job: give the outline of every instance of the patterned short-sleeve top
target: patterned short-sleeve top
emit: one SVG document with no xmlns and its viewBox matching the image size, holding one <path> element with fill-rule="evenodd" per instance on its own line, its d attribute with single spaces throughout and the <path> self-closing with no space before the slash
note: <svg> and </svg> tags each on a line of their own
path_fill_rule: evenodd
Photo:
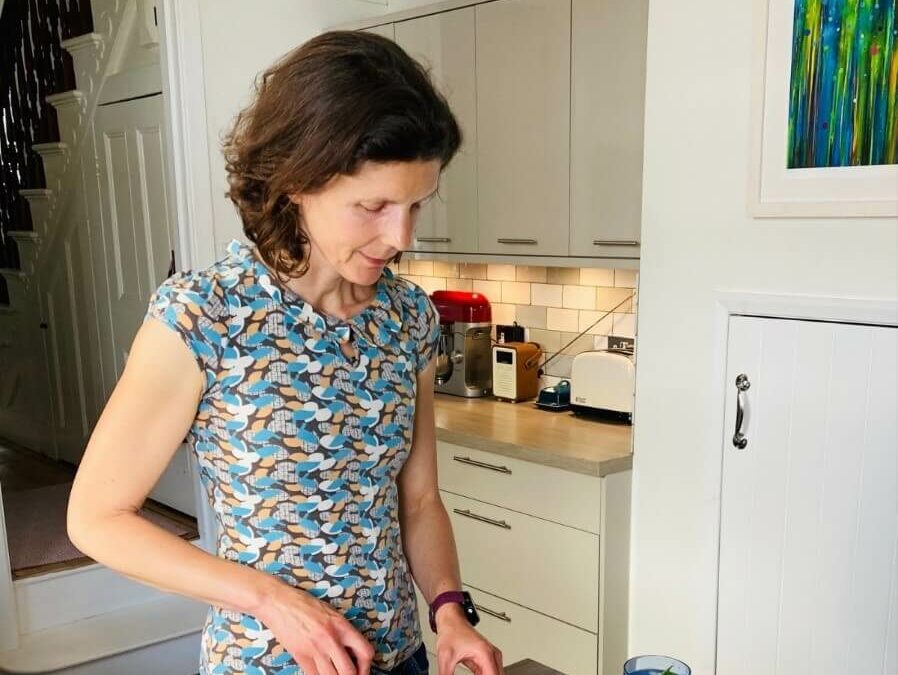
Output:
<svg viewBox="0 0 898 675">
<path fill-rule="evenodd" d="M 197 457 L 203 487 L 218 522 L 218 556 L 264 571 L 333 605 L 366 637 L 375 649 L 375 666 L 387 670 L 411 655 L 422 642 L 413 583 L 400 538 L 397 477 L 410 451 L 415 415 L 416 377 L 432 355 L 440 331 L 436 311 L 425 291 L 385 269 L 377 284 L 373 302 L 353 318 L 342 320 L 319 312 L 275 279 L 250 245 L 233 240 L 225 257 L 205 270 L 178 273 L 164 282 L 151 298 L 148 313 L 174 329 L 192 351 L 205 378 L 205 388 L 186 442 Z M 212 606 L 203 631 L 200 665 L 202 675 L 234 673 L 300 675 L 302 671 L 270 631 L 253 616 Z M 342 346 L 353 346 L 347 357 Z"/>
</svg>

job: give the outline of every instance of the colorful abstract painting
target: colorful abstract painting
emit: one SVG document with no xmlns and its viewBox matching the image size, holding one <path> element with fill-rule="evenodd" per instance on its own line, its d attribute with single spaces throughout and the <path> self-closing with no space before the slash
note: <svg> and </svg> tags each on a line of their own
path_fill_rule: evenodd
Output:
<svg viewBox="0 0 898 675">
<path fill-rule="evenodd" d="M 788 168 L 898 164 L 898 26 L 896 22 L 896 0 L 795 0 L 789 106 Z"/>
</svg>

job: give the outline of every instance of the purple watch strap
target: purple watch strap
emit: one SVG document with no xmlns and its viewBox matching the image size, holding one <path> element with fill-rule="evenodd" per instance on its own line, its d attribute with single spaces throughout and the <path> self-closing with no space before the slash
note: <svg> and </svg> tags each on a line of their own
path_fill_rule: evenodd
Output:
<svg viewBox="0 0 898 675">
<path fill-rule="evenodd" d="M 445 604 L 452 603 L 464 604 L 464 594 L 460 591 L 446 591 L 439 594 L 430 605 L 429 618 L 431 630 L 436 634 L 436 625 L 435 616 L 438 609 Z"/>
</svg>

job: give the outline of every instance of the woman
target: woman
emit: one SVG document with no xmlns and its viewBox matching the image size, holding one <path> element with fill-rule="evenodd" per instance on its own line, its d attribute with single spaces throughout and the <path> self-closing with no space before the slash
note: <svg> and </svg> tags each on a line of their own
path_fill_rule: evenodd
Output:
<svg viewBox="0 0 898 675">
<path fill-rule="evenodd" d="M 125 370 L 96 427 L 75 480 L 67 516 L 70 538 L 88 555 L 131 578 L 211 604 L 201 645 L 201 673 L 344 675 L 373 672 L 428 673 L 416 608 L 412 575 L 434 610 L 440 674 L 449 675 L 458 662 L 486 675 L 502 674 L 501 654 L 469 625 L 470 604 L 463 605 L 454 538 L 437 487 L 433 406 L 434 350 L 440 328 L 433 306 L 421 288 L 393 276 L 387 265 L 410 245 L 417 211 L 437 190 L 439 175 L 460 146 L 460 132 L 452 113 L 423 70 L 394 43 L 367 33 L 331 32 L 310 40 L 263 74 L 254 103 L 239 116 L 225 145 L 230 191 L 252 246 L 232 241 L 226 256 L 205 270 L 174 274 L 152 296 L 146 320 L 135 338 Z M 203 485 L 218 522 L 218 556 L 212 556 L 140 518 L 137 512 L 184 437 L 197 457 Z"/>
</svg>

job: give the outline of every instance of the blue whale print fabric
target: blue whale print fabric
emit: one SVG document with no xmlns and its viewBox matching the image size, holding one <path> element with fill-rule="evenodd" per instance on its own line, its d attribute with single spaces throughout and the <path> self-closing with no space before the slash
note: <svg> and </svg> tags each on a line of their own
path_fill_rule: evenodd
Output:
<svg viewBox="0 0 898 675">
<path fill-rule="evenodd" d="M 251 245 L 233 240 L 223 258 L 205 270 L 180 272 L 167 279 L 151 297 L 147 314 L 171 327 L 191 350 L 205 379 L 205 388 L 186 442 L 198 461 L 202 486 L 217 520 L 217 556 L 264 571 L 331 604 L 359 629 L 375 648 L 375 666 L 387 671 L 412 655 L 422 643 L 413 582 L 401 543 L 397 478 L 411 450 L 418 373 L 426 366 L 436 347 L 440 327 L 435 309 L 425 291 L 385 269 L 377 284 L 373 303 L 346 321 L 319 312 L 274 278 Z M 302 675 L 302 670 L 257 617 L 212 606 L 202 636 L 200 670 L 201 674 Z"/>
</svg>

